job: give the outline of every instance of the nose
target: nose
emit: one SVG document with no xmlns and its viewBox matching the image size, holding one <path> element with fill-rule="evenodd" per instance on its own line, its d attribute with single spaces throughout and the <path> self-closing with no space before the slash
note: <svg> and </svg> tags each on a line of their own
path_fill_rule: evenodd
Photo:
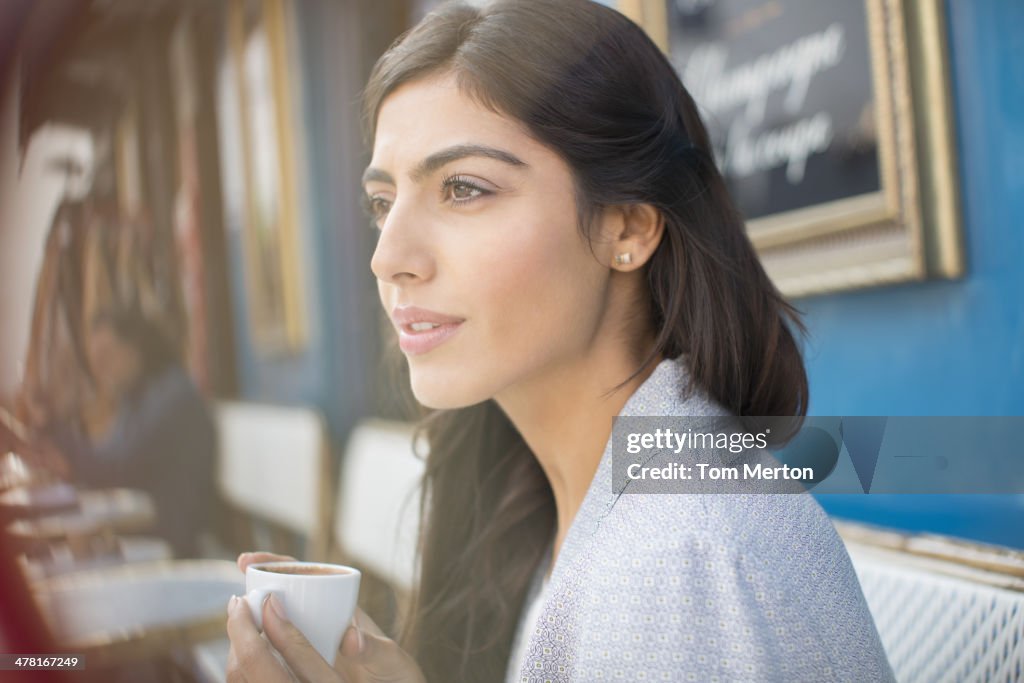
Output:
<svg viewBox="0 0 1024 683">
<path fill-rule="evenodd" d="M 429 280 L 433 276 L 434 260 L 429 248 L 426 226 L 418 223 L 410 208 L 403 206 L 397 200 L 388 213 L 380 230 L 376 247 L 371 260 L 371 270 L 378 280 L 393 284 L 407 283 L 413 281 Z"/>
</svg>

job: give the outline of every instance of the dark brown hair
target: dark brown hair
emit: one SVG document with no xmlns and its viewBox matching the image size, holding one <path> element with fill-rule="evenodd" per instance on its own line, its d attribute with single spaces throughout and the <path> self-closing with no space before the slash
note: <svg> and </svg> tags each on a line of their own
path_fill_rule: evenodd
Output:
<svg viewBox="0 0 1024 683">
<path fill-rule="evenodd" d="M 586 0 L 500 0 L 479 8 L 454 3 L 442 6 L 400 39 L 376 64 L 365 92 L 366 127 L 371 139 L 381 102 L 399 86 L 430 75 L 454 73 L 461 89 L 483 105 L 524 124 L 533 137 L 560 155 L 571 168 L 576 186 L 581 230 L 586 234 L 602 207 L 647 203 L 660 211 L 666 223 L 663 239 L 645 268 L 650 297 L 647 303 L 657 337 L 637 375 L 657 357 L 684 358 L 693 386 L 738 416 L 805 415 L 808 381 L 793 330 L 804 331 L 797 312 L 783 299 L 764 272 L 712 156 L 708 136 L 693 101 L 666 58 L 641 29 L 618 12 Z M 525 592 L 555 527 L 555 509 L 551 488 L 532 453 L 500 408 L 491 400 L 465 409 L 432 412 L 423 423 L 429 445 L 424 486 L 419 585 L 400 640 L 420 664 L 428 681 L 495 681 L 503 677 Z"/>
<path fill-rule="evenodd" d="M 103 308 L 94 314 L 91 320 L 91 329 L 95 331 L 107 327 L 123 342 L 129 345 L 138 352 L 141 364 L 138 383 L 143 383 L 157 376 L 169 367 L 183 363 L 181 353 L 161 327 L 149 318 L 139 309 L 133 306 Z"/>
</svg>

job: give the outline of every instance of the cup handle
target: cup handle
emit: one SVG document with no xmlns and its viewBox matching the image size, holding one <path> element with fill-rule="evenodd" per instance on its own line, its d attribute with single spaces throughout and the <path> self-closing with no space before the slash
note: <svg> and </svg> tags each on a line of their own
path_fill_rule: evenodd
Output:
<svg viewBox="0 0 1024 683">
<path fill-rule="evenodd" d="M 272 588 L 256 588 L 251 590 L 245 595 L 245 599 L 248 605 L 256 627 L 258 631 L 263 631 L 262 620 L 262 609 L 266 598 L 276 590 Z"/>
</svg>

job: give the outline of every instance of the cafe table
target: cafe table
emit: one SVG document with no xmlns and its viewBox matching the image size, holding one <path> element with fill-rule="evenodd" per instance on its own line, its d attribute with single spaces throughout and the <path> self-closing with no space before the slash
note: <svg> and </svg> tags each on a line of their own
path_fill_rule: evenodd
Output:
<svg viewBox="0 0 1024 683">
<path fill-rule="evenodd" d="M 21 551 L 31 554 L 54 543 L 65 542 L 78 552 L 96 545 L 96 539 L 106 540 L 106 545 L 113 543 L 115 534 L 139 532 L 151 527 L 156 519 L 155 508 L 150 496 L 144 492 L 130 489 L 109 489 L 77 491 L 77 505 L 69 509 L 12 521 L 6 527 L 9 540 Z"/>
<path fill-rule="evenodd" d="M 84 656 L 89 668 L 111 666 L 147 659 L 169 657 L 196 644 L 225 637 L 226 605 L 231 596 L 244 593 L 244 577 L 234 562 L 226 560 L 169 560 L 160 562 L 134 563 L 118 567 L 77 572 L 33 582 L 32 589 L 41 612 L 64 651 Z"/>
<path fill-rule="evenodd" d="M 57 541 L 48 544 L 45 550 L 31 556 L 22 554 L 18 559 L 24 573 L 29 580 L 37 580 L 53 576 L 92 569 L 111 568 L 129 563 L 140 562 L 169 560 L 173 558 L 173 548 L 162 538 L 143 536 L 116 536 L 108 542 L 102 541 L 89 548 L 89 553 L 83 555 L 80 549 L 66 542 Z"/>
<path fill-rule="evenodd" d="M 80 507 L 79 493 L 74 486 L 65 482 L 54 481 L 45 483 L 34 483 L 8 488 L 0 492 L 0 515 L 4 519 L 11 520 L 37 517 L 69 511 Z"/>
</svg>

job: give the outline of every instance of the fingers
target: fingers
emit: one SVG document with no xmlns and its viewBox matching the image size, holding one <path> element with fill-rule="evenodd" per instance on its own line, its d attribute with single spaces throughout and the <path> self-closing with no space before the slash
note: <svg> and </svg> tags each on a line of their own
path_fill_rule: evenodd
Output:
<svg viewBox="0 0 1024 683">
<path fill-rule="evenodd" d="M 228 607 L 227 631 L 231 644 L 227 674 L 228 680 L 234 683 L 240 682 L 253 683 L 278 683 L 295 680 L 274 655 L 269 645 L 260 635 L 256 629 L 247 604 L 243 599 L 233 596 Z"/>
<path fill-rule="evenodd" d="M 239 555 L 236 561 L 240 570 L 244 573 L 249 565 L 259 563 L 281 561 L 295 561 L 296 558 L 286 555 L 282 555 L 266 552 L 247 552 Z"/>
<path fill-rule="evenodd" d="M 47 464 L 50 470 L 59 477 L 66 478 L 70 475 L 70 466 L 67 459 L 56 447 L 51 444 L 47 443 L 43 449 Z"/>
<path fill-rule="evenodd" d="M 247 683 L 245 677 L 244 673 L 240 668 L 233 645 L 229 650 L 225 674 L 227 683 Z"/>
<path fill-rule="evenodd" d="M 337 677 L 332 667 L 333 662 L 329 663 L 316 651 L 306 638 L 288 619 L 280 598 L 271 594 L 263 606 L 263 618 L 264 632 L 275 648 L 282 654 L 288 665 L 298 676 L 301 680 L 318 681 L 336 680 Z"/>
<path fill-rule="evenodd" d="M 383 630 L 379 628 L 371 618 L 360 608 L 357 607 L 353 616 L 352 624 L 362 632 L 371 634 L 383 637 L 387 637 Z"/>
<path fill-rule="evenodd" d="M 355 680 L 364 681 L 401 681 L 405 683 L 424 683 L 423 674 L 414 660 L 394 641 L 383 634 L 380 629 L 359 609 L 352 624 L 343 637 L 340 653 L 335 668 L 338 672 L 356 672 Z"/>
<path fill-rule="evenodd" d="M 68 468 L 65 460 L 54 447 L 46 442 L 39 442 L 30 446 L 25 453 L 25 457 L 30 458 L 35 466 L 59 477 L 66 477 L 68 472 Z"/>
</svg>

